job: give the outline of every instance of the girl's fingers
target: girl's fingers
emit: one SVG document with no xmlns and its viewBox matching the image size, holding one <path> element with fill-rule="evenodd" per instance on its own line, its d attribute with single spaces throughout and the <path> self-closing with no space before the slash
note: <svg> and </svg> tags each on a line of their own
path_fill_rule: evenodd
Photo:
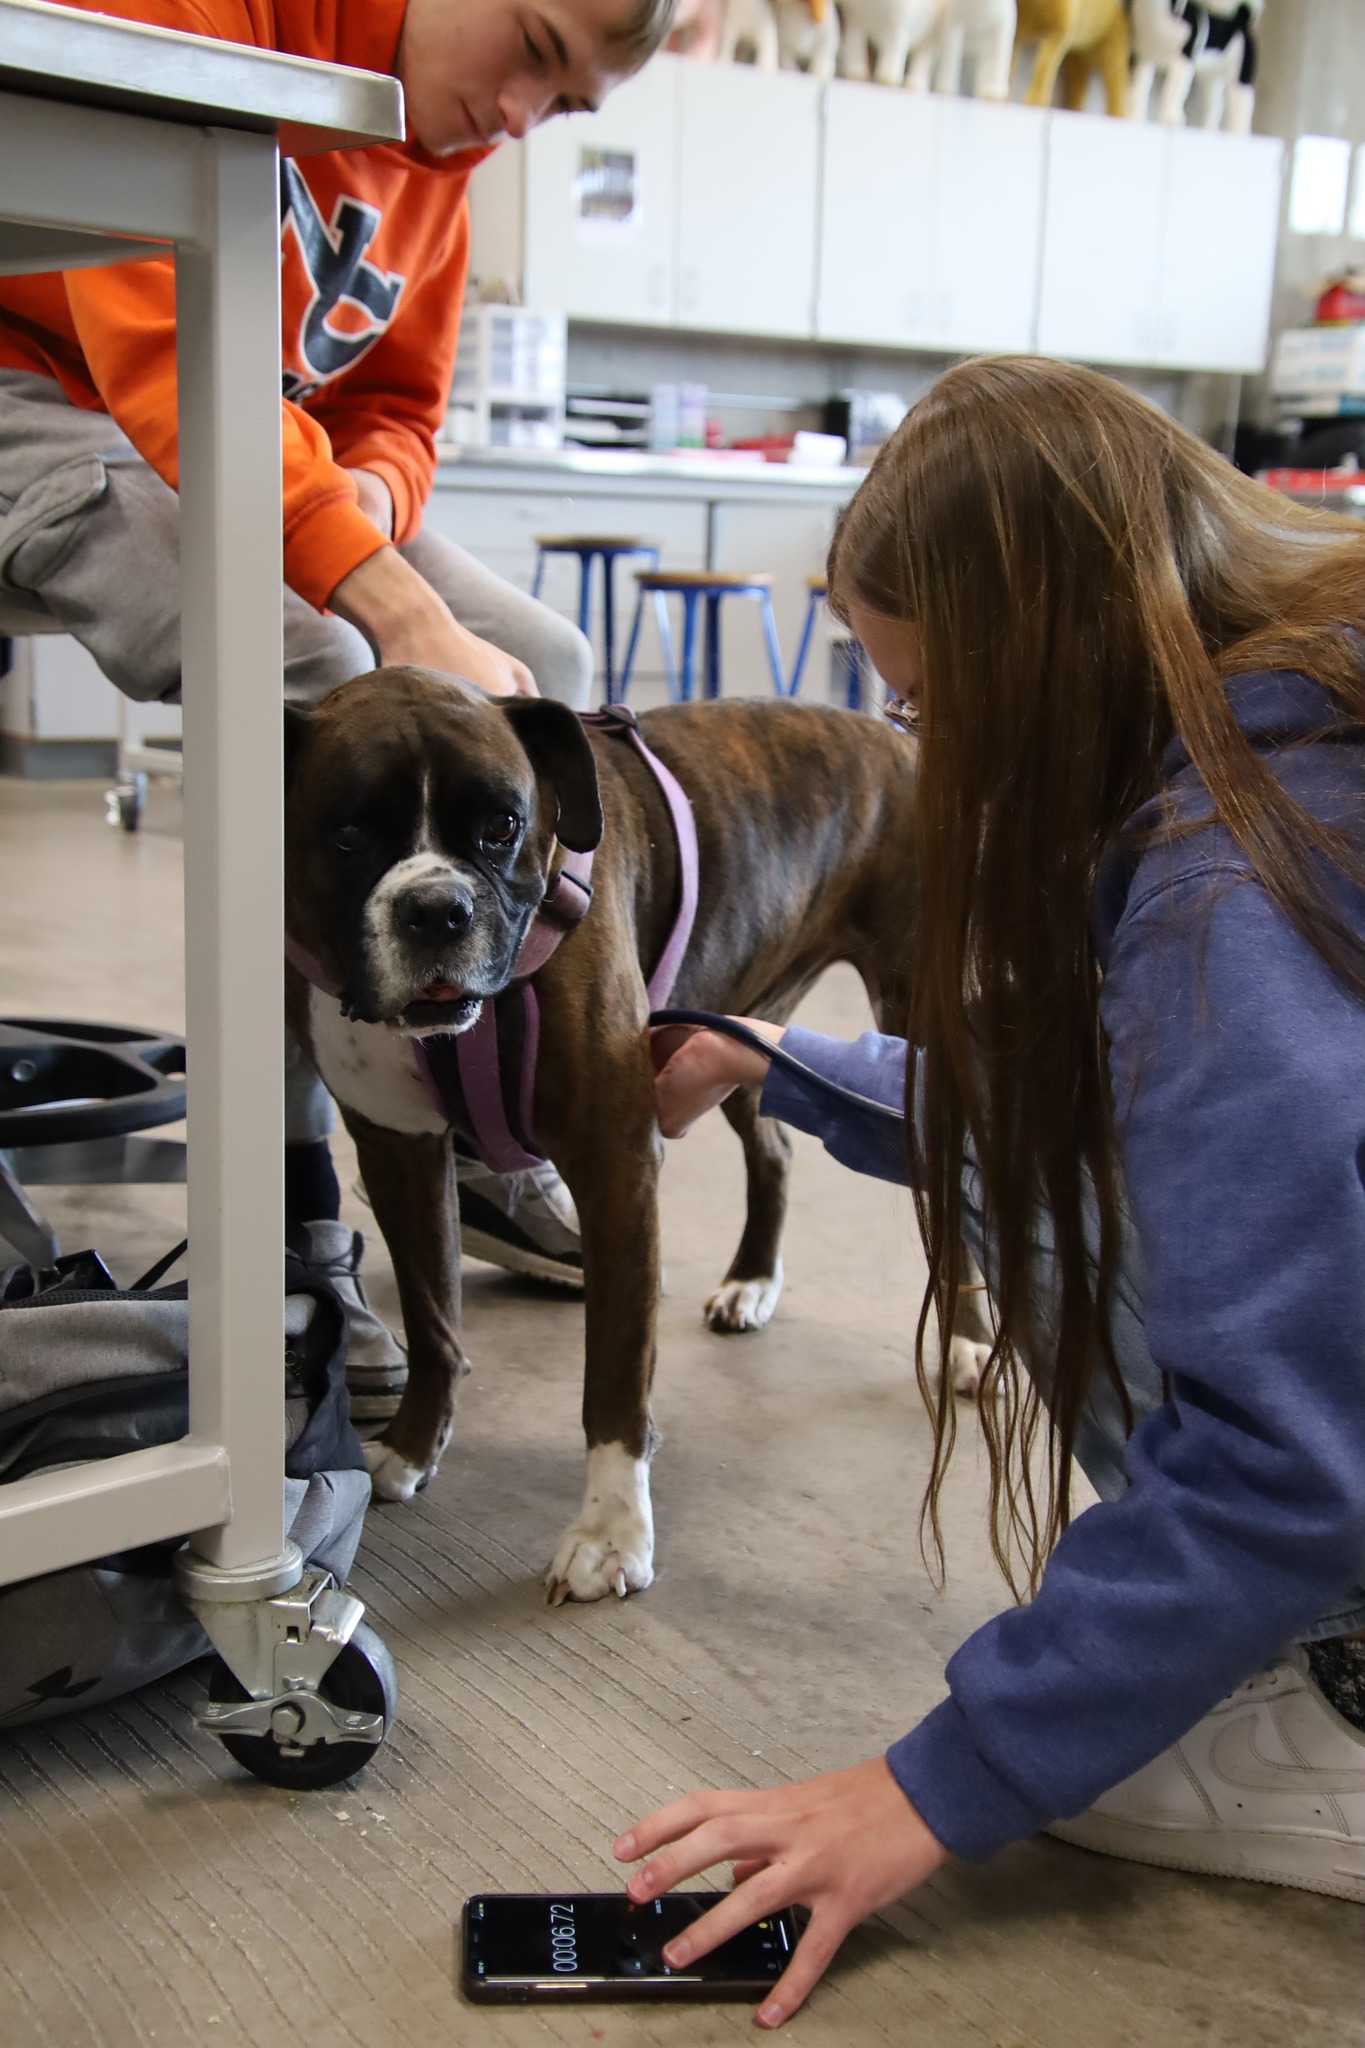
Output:
<svg viewBox="0 0 1365 2048">
<path fill-rule="evenodd" d="M 784 1887 L 783 1876 L 777 1869 L 765 1869 L 763 1873 L 750 1879 L 745 1885 L 727 1894 L 719 1895 L 718 1902 L 664 1947 L 664 1958 L 671 1968 L 680 1969 L 710 1952 L 725 1941 L 791 1902 Z"/>
<path fill-rule="evenodd" d="M 651 1061 L 656 1075 L 661 1071 L 688 1040 L 704 1028 L 696 1025 L 651 1026 L 649 1033 L 649 1049 Z"/>
<path fill-rule="evenodd" d="M 613 1846 L 613 1853 L 620 1861 L 634 1861 L 683 1836 L 723 1809 L 724 1795 L 710 1792 L 693 1792 L 658 1809 L 637 1822 L 619 1837 Z"/>
<path fill-rule="evenodd" d="M 729 1862 L 740 1856 L 766 1853 L 770 1845 L 768 1829 L 734 1814 L 725 1814 L 702 1824 L 659 1853 L 630 1876 L 626 1890 L 637 1903 L 650 1899 L 720 1862 Z"/>
<path fill-rule="evenodd" d="M 767 1866 L 767 1858 L 755 1858 L 735 1862 L 732 1868 L 732 1888 L 737 1888 L 750 1877 Z"/>
<path fill-rule="evenodd" d="M 854 1922 L 843 1917 L 832 1907 L 817 1905 L 784 1975 L 759 2007 L 756 2015 L 757 2023 L 766 2028 L 778 2027 L 800 2007 L 823 1975 Z"/>
</svg>

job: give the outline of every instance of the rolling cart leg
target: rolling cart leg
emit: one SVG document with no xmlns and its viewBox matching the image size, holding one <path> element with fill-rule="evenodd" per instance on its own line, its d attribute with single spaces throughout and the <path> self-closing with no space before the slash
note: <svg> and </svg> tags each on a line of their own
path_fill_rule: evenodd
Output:
<svg viewBox="0 0 1365 2048">
<path fill-rule="evenodd" d="M 187 1032 L 194 1071 L 188 1083 L 188 1173 L 190 1434 L 226 1449 L 233 1511 L 228 1522 L 196 1532 L 178 1558 L 177 1584 L 222 1655 L 226 1669 L 200 1717 L 250 1770 L 285 1783 L 326 1783 L 351 1774 L 382 1739 L 395 1704 L 391 1665 L 381 1643 L 360 1627 L 362 1604 L 304 1565 L 284 1531 L 283 1404 L 283 1014 L 282 659 L 277 161 L 273 139 L 239 132 L 206 131 L 200 240 L 177 246 L 176 285 L 182 528 Z M 242 802 L 250 800 L 251 830 L 240 830 Z"/>
</svg>

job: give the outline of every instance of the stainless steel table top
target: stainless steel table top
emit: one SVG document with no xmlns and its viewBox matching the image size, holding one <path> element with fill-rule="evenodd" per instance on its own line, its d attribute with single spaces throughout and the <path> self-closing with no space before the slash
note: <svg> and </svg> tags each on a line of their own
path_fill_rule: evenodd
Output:
<svg viewBox="0 0 1365 2048">
<path fill-rule="evenodd" d="M 0 90 L 196 124 L 277 132 L 286 153 L 309 154 L 363 141 L 402 139 L 404 128 L 401 86 L 390 77 L 173 31 L 38 0 L 0 0 Z"/>
</svg>

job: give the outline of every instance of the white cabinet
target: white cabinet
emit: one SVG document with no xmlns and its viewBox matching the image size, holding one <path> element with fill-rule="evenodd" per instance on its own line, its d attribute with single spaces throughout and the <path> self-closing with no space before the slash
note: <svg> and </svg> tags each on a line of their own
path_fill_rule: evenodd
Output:
<svg viewBox="0 0 1365 2048">
<path fill-rule="evenodd" d="M 935 96 L 895 92 L 876 85 L 836 80 L 827 92 L 816 332 L 822 339 L 910 347 L 933 347 L 934 198 L 941 99 Z"/>
<path fill-rule="evenodd" d="M 1255 372 L 1264 367 L 1273 287 L 1283 165 L 1283 144 L 1274 138 L 1185 129 L 1172 131 L 1155 359 L 1160 364 L 1184 368 Z"/>
<path fill-rule="evenodd" d="M 923 94 L 889 92 L 885 88 L 841 81 L 831 86 L 827 100 L 817 330 L 822 338 L 934 350 L 1028 349 L 1032 344 L 1042 200 L 1046 116 L 1039 110 Z"/>
<path fill-rule="evenodd" d="M 610 96 L 598 114 L 549 122 L 532 133 L 524 146 L 524 291 L 527 304 L 581 318 L 648 324 L 671 323 L 675 315 L 678 60 L 658 58 Z M 474 209 L 477 215 L 479 184 L 475 183 Z"/>
<path fill-rule="evenodd" d="M 1050 122 L 1038 342 L 1041 352 L 1099 363 L 1127 363 L 1185 369 L 1256 370 L 1264 365 L 1278 226 L 1283 147 L 1277 140 L 1110 120 L 1104 117 L 1055 113 Z"/>
<path fill-rule="evenodd" d="M 781 336 L 809 336 L 812 329 L 820 142 L 820 87 L 816 81 L 796 72 L 762 73 L 743 66 L 679 61 L 678 325 L 706 330 Z"/>
<path fill-rule="evenodd" d="M 1050 117 L 1037 346 L 1042 353 L 1098 363 L 1150 364 L 1154 361 L 1171 132 L 1157 125 L 1059 111 Z"/>
</svg>

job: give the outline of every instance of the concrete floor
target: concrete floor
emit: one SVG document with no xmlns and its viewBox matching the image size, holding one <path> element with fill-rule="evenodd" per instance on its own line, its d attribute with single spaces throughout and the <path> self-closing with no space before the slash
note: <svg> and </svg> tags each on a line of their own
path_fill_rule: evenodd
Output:
<svg viewBox="0 0 1365 2048">
<path fill-rule="evenodd" d="M 580 1494 L 580 1306 L 471 1264 L 465 1306 L 475 1370 L 464 1391 L 460 1431 L 435 1484 L 410 1507 L 371 1510 L 354 1581 L 399 1664 L 401 1717 L 373 1767 L 341 1792 L 292 1796 L 247 1779 L 190 1722 L 194 1675 L 36 1733 L 0 1735 L 0 2043 L 3 2048 L 167 2048 L 398 2048 L 409 2043 L 711 2044 L 748 2037 L 744 2008 L 474 2012 L 454 1991 L 455 1925 L 463 1896 L 479 1889 L 613 1886 L 609 1843 L 626 1820 L 696 1783 L 762 1783 L 874 1754 L 940 1696 L 943 1660 L 1002 1599 L 984 1543 L 981 1476 L 969 1430 L 950 1488 L 948 1589 L 936 1595 L 917 1557 L 916 1517 L 929 1440 L 906 1363 L 918 1272 L 908 1198 L 845 1174 L 800 1138 L 783 1304 L 765 1334 L 725 1340 L 703 1330 L 698 1306 L 725 1266 L 740 1228 L 740 1158 L 728 1128 L 716 1117 L 668 1154 L 657 1412 L 666 1439 L 655 1468 L 659 1577 L 648 1594 L 592 1607 L 545 1608 L 538 1577 Z M 981 1868 L 953 1867 L 855 1936 L 789 2037 L 812 2048 L 914 2042 L 918 2048 L 1286 2048 L 1363 2042 L 1362 1914 L 1331 1899 L 1129 1867 L 1038 1839 Z M 0 1009 L 176 1026 L 181 1018 L 178 797 L 157 791 L 137 838 L 106 831 L 96 786 L 0 783 Z M 47 1205 L 69 1249 L 93 1241 L 127 1279 L 180 1234 L 180 1190 L 51 1191 Z M 806 1020 L 851 1033 L 864 1022 L 860 991 L 838 975 L 817 990 Z M 391 1277 L 377 1244 L 368 1271 L 379 1309 L 395 1311 Z"/>
</svg>

